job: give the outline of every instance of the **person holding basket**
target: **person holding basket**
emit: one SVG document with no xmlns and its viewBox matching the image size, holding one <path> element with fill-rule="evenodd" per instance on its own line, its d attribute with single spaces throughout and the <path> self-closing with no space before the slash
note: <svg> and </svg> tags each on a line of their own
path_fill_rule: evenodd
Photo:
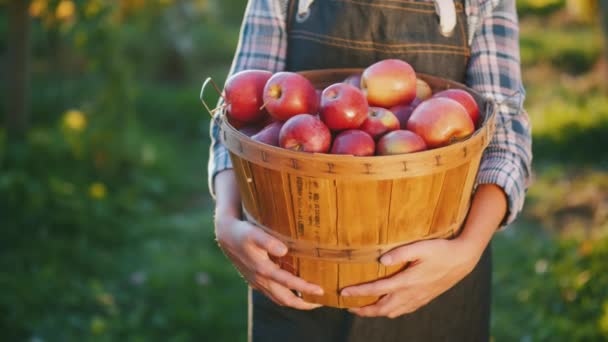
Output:
<svg viewBox="0 0 608 342">
<path fill-rule="evenodd" d="M 363 68 L 385 58 L 406 60 L 417 71 L 463 83 L 496 103 L 497 111 L 495 133 L 482 158 L 470 209 L 460 234 L 453 239 L 436 239 L 417 242 L 396 248 L 382 255 L 379 262 L 388 265 L 410 262 L 410 266 L 388 278 L 342 289 L 341 296 L 383 296 L 372 305 L 347 310 L 325 307 L 304 301 L 297 293 L 320 295 L 323 289 L 280 268 L 270 258 L 284 256 L 288 251 L 286 244 L 243 219 L 241 208 L 241 199 L 227 149 L 220 142 L 218 125 L 212 120 L 211 129 L 212 143 L 209 164 L 209 185 L 215 200 L 215 231 L 219 245 L 249 284 L 249 338 L 256 341 L 489 341 L 491 270 L 491 240 L 494 234 L 514 221 L 522 208 L 531 173 L 531 138 L 528 117 L 522 107 L 525 94 L 520 73 L 518 22 L 514 0 L 249 0 L 230 74 L 249 69 L 259 69 L 273 72 L 336 68 Z"/>
</svg>

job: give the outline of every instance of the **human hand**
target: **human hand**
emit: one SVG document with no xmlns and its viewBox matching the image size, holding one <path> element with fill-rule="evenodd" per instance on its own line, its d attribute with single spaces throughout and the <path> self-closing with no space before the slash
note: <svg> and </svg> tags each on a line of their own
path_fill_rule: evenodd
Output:
<svg viewBox="0 0 608 342">
<path fill-rule="evenodd" d="M 498 186 L 490 184 L 480 184 L 476 192 L 468 216 L 460 236 L 453 240 L 440 239 L 423 241 L 396 248 L 382 256 L 380 260 L 384 265 L 393 265 L 401 263 L 410 263 L 404 270 L 388 278 L 365 284 L 348 287 L 342 290 L 341 295 L 360 296 L 383 296 L 379 301 L 371 305 L 349 310 L 357 315 L 370 317 L 377 316 L 384 316 L 392 318 L 415 311 L 452 287 L 472 271 L 505 215 L 507 208 L 505 193 Z"/>
<path fill-rule="evenodd" d="M 240 273 L 252 287 L 260 291 L 277 304 L 303 310 L 309 310 L 317 308 L 322 305 L 309 303 L 294 294 L 291 290 L 295 290 L 304 293 L 319 295 L 323 295 L 323 290 L 320 286 L 312 284 L 282 269 L 270 259 L 269 254 L 279 257 L 287 254 L 287 248 L 283 243 L 252 224 L 234 217 L 224 216 L 216 219 L 216 238 L 221 248 L 233 263 Z"/>
<path fill-rule="evenodd" d="M 369 317 L 382 316 L 393 318 L 415 311 L 452 287 L 472 271 L 481 256 L 475 249 L 469 247 L 465 241 L 438 239 L 418 242 L 397 248 L 383 255 L 381 262 L 386 265 L 409 263 L 405 269 L 391 277 L 365 284 L 348 287 L 342 290 L 341 295 L 358 296 L 382 296 L 378 302 L 361 308 L 350 309 L 349 311 L 360 316 Z"/>
</svg>

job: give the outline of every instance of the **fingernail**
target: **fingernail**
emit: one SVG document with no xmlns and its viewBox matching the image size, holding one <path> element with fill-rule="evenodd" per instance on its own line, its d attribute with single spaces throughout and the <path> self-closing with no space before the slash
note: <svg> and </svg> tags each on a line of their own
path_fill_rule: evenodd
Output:
<svg viewBox="0 0 608 342">
<path fill-rule="evenodd" d="M 279 255 L 283 255 L 288 252 L 286 247 L 281 245 L 276 245 L 278 246 L 274 246 L 273 249 L 274 253 Z"/>
<path fill-rule="evenodd" d="M 315 295 L 322 296 L 324 293 L 323 289 L 321 288 L 317 288 L 314 292 Z"/>
<path fill-rule="evenodd" d="M 392 265 L 392 257 L 390 255 L 386 255 L 381 258 L 380 261 L 382 264 L 387 266 Z"/>
<path fill-rule="evenodd" d="M 341 291 L 340 295 L 346 297 L 351 295 L 351 294 L 348 290 L 344 290 L 342 291 Z"/>
</svg>

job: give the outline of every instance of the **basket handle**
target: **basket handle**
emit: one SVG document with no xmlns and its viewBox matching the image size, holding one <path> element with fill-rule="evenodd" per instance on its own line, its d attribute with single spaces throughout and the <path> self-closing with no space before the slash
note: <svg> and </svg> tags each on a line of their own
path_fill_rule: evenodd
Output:
<svg viewBox="0 0 608 342">
<path fill-rule="evenodd" d="M 211 83 L 220 97 L 225 101 L 226 100 L 220 89 L 213 79 L 211 77 L 207 77 L 202 86 L 201 89 L 199 97 L 203 105 L 212 118 L 215 119 L 215 112 L 224 108 L 227 106 L 225 103 L 213 109 L 210 109 L 210 108 L 207 104 L 204 99 L 204 93 L 207 86 L 207 85 Z"/>
</svg>

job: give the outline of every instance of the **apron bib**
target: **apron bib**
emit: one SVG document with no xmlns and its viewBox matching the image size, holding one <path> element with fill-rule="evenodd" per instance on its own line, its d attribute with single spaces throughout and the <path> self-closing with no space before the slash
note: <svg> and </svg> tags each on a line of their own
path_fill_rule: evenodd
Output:
<svg viewBox="0 0 608 342">
<path fill-rule="evenodd" d="M 411 64 L 415 71 L 429 74 L 463 83 L 470 54 L 466 35 L 467 31 L 463 0 L 455 0 L 457 23 L 450 37 L 442 36 L 434 2 L 403 0 L 317 0 L 312 3 L 306 15 L 297 15 L 297 0 L 290 0 L 287 15 L 287 30 L 288 38 L 286 71 L 295 71 L 334 68 L 364 68 L 380 60 L 392 58 L 401 59 Z M 324 307 L 311 311 L 304 311 L 278 306 L 260 292 L 250 289 L 249 336 L 253 342 L 279 341 L 302 342 L 354 342 L 429 341 L 489 341 L 491 266 L 491 248 L 488 247 L 474 270 L 459 283 L 416 312 L 393 319 L 383 318 L 362 318 L 340 309 Z"/>
<path fill-rule="evenodd" d="M 297 71 L 314 69 L 366 67 L 380 60 L 392 58 L 401 59 L 411 64 L 415 71 L 434 75 L 463 83 L 470 52 L 467 42 L 466 29 L 466 20 L 462 0 L 455 2 L 457 22 L 451 36 L 445 37 L 440 32 L 439 21 L 433 2 L 420 2 L 404 0 L 318 0 L 313 2 L 306 15 L 298 15 L 296 1 L 290 1 L 287 22 L 288 41 L 286 67 L 287 71 Z"/>
</svg>

